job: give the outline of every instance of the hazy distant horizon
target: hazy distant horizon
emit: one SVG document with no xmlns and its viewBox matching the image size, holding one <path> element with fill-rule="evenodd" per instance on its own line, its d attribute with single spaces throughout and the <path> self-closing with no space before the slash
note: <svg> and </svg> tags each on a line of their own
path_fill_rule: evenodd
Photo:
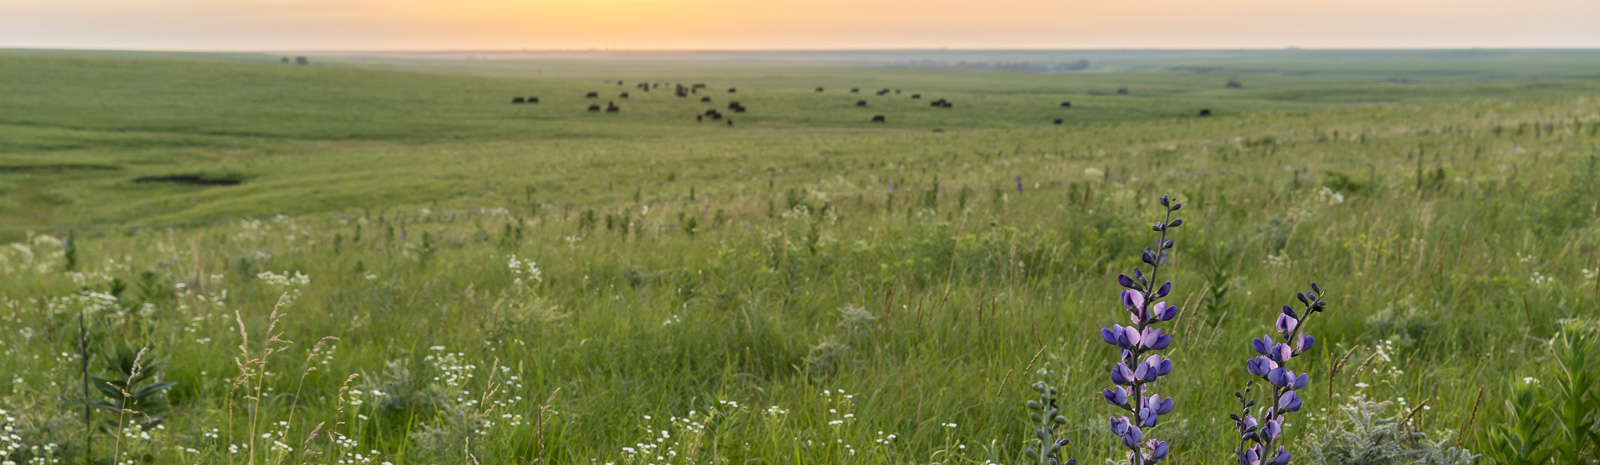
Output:
<svg viewBox="0 0 1600 465">
<path fill-rule="evenodd" d="M 0 47 L 196 51 L 465 51 L 477 50 L 615 51 L 968 50 L 1268 50 L 1295 47 L 1306 49 L 1544 49 L 1600 48 L 1599 2 L 1591 0 L 1411 0 L 1308 0 L 1297 2 L 1250 0 L 1195 2 L 1180 0 L 1129 0 L 1121 2 L 1078 3 L 1055 0 L 988 0 L 980 5 L 964 0 L 463 0 L 448 2 L 424 0 L 152 0 L 140 3 L 103 0 L 0 0 Z"/>
</svg>

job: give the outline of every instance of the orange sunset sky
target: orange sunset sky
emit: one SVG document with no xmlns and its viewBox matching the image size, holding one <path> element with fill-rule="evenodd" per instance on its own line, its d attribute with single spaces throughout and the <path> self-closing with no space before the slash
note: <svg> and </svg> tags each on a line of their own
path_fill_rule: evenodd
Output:
<svg viewBox="0 0 1600 465">
<path fill-rule="evenodd" d="M 155 0 L 0 0 L 0 47 L 227 50 L 450 50 L 579 49 L 668 50 L 956 48 L 961 49 L 1187 48 L 1467 48 L 1600 47 L 1600 0 L 1133 0 L 1111 1 L 1051 0 Z"/>
</svg>

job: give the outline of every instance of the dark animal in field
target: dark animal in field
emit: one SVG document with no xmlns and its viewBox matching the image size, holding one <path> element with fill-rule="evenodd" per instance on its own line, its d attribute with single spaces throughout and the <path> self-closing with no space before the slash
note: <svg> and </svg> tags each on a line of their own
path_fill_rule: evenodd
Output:
<svg viewBox="0 0 1600 465">
<path fill-rule="evenodd" d="M 585 98 L 598 98 L 598 92 L 590 92 L 586 93 Z"/>
<path fill-rule="evenodd" d="M 1067 107 L 1071 107 L 1071 105 L 1070 101 L 1064 101 L 1060 103 L 1060 107 L 1066 108 Z"/>
<path fill-rule="evenodd" d="M 856 106 L 859 107 L 863 107 L 867 106 L 867 102 L 863 100 L 859 100 L 861 101 L 856 102 Z"/>
<path fill-rule="evenodd" d="M 1207 117 L 1212 115 L 1212 113 L 1210 109 L 1201 109 L 1198 115 L 1199 116 L 1203 117 Z"/>
<path fill-rule="evenodd" d="M 936 100 L 929 105 L 933 107 L 946 108 L 951 108 L 954 106 L 946 100 L 941 98 L 941 99 Z"/>
<path fill-rule="evenodd" d="M 940 128 L 936 128 L 931 131 L 934 133 L 942 133 L 946 131 Z"/>
<path fill-rule="evenodd" d="M 1242 83 L 1235 79 L 1229 79 L 1226 84 L 1226 88 L 1242 88 Z"/>
<path fill-rule="evenodd" d="M 921 95 L 919 94 L 912 94 L 911 99 L 921 99 Z"/>
<path fill-rule="evenodd" d="M 535 104 L 540 103 L 540 101 L 539 97 L 527 97 L 526 102 L 526 103 L 530 103 Z"/>
<path fill-rule="evenodd" d="M 607 107 L 605 111 L 608 112 L 615 113 L 620 111 L 620 108 L 612 102 L 608 102 Z"/>
<path fill-rule="evenodd" d="M 1132 91 L 1127 87 L 1121 87 L 1117 89 L 1116 93 L 1119 95 L 1127 95 Z"/>
<path fill-rule="evenodd" d="M 746 108 L 742 106 L 733 109 L 735 113 L 744 113 L 746 110 Z"/>
<path fill-rule="evenodd" d="M 600 111 L 600 106 L 598 105 L 589 105 L 587 109 L 587 111 L 592 112 L 596 112 Z"/>
<path fill-rule="evenodd" d="M 876 95 L 882 96 L 887 94 L 891 91 L 888 89 L 883 89 L 881 90 L 876 92 Z"/>
<path fill-rule="evenodd" d="M 295 59 L 295 63 L 298 65 L 308 65 L 309 63 L 308 59 L 303 56 L 297 56 Z"/>
<path fill-rule="evenodd" d="M 719 113 L 717 110 L 713 109 L 708 109 L 704 114 L 708 116 L 714 115 Z"/>
<path fill-rule="evenodd" d="M 739 102 L 735 101 L 734 102 L 730 102 L 728 105 L 728 109 L 736 109 L 742 106 L 743 105 Z"/>
<path fill-rule="evenodd" d="M 623 92 L 618 96 L 621 98 L 629 98 L 629 93 L 627 92 Z"/>
<path fill-rule="evenodd" d="M 852 88 L 850 91 L 850 93 L 859 93 L 859 88 Z"/>
<path fill-rule="evenodd" d="M 727 122 L 727 126 L 732 127 L 734 124 L 732 119 L 728 119 Z"/>
<path fill-rule="evenodd" d="M 522 97 L 515 97 L 512 101 L 511 103 L 515 104 L 519 104 L 524 103 L 525 99 Z"/>
<path fill-rule="evenodd" d="M 699 100 L 702 102 L 711 102 L 711 99 L 708 95 L 707 97 L 703 97 Z"/>
<path fill-rule="evenodd" d="M 289 58 L 287 57 L 282 57 L 281 62 L 283 64 L 288 64 L 289 62 Z"/>
<path fill-rule="evenodd" d="M 882 123 L 886 123 L 886 119 L 884 115 L 875 115 L 874 117 L 873 115 L 871 122 Z"/>
<path fill-rule="evenodd" d="M 694 89 L 698 89 L 707 88 L 706 84 L 700 83 L 694 83 L 696 84 L 692 84 L 691 88 Z"/>
<path fill-rule="evenodd" d="M 729 88 L 727 92 L 730 93 L 736 93 L 736 88 Z"/>
<path fill-rule="evenodd" d="M 696 121 L 698 122 L 702 122 L 703 120 L 703 116 L 701 115 L 696 115 Z"/>
<path fill-rule="evenodd" d="M 823 92 L 825 88 L 821 87 L 817 87 L 816 89 L 815 87 L 815 92 Z"/>
<path fill-rule="evenodd" d="M 1053 119 L 1053 124 L 1058 125 L 1064 124 L 1062 119 L 1055 119 L 1054 121 Z"/>
</svg>

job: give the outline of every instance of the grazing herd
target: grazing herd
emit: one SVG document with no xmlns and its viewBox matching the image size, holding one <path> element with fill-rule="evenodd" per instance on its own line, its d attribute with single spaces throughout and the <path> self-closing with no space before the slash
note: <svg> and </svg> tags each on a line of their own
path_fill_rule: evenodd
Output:
<svg viewBox="0 0 1600 465">
<path fill-rule="evenodd" d="M 707 88 L 707 84 L 697 83 L 686 86 L 676 83 L 660 83 L 640 82 L 633 87 L 645 92 L 661 88 L 663 84 L 670 84 L 676 97 L 687 97 Z M 708 119 L 712 121 L 724 121 L 727 126 L 733 126 L 733 120 L 716 109 L 710 109 L 695 115 L 696 122 L 703 122 Z M 620 107 L 613 101 L 608 101 L 603 109 L 599 104 L 591 104 L 587 106 L 587 112 L 620 113 Z M 512 99 L 511 104 L 540 104 L 540 96 L 517 96 Z M 949 109 L 954 107 L 953 103 L 943 97 L 930 102 L 931 107 Z M 727 109 L 735 113 L 745 113 L 748 109 L 739 102 L 734 101 L 727 104 Z M 902 90 L 885 88 L 874 92 L 878 96 L 884 96 L 891 93 L 900 94 Z M 870 122 L 884 124 L 888 123 L 886 115 L 878 114 L 872 116 Z M 600 92 L 590 91 L 585 94 L 586 99 L 600 99 Z M 1116 90 L 1117 95 L 1127 95 L 1131 92 L 1129 87 L 1121 87 Z M 1213 116 L 1209 108 L 1199 110 L 1198 117 Z M 856 100 L 854 107 L 868 107 L 868 100 Z M 1060 101 L 1059 108 L 1072 108 L 1071 101 Z M 699 103 L 711 103 L 713 99 L 709 96 L 701 96 Z M 1228 87 L 1236 88 L 1242 86 L 1235 80 L 1229 80 Z M 1056 118 L 1051 121 L 1055 125 L 1064 125 L 1064 118 Z M 626 99 L 630 97 L 630 92 L 620 92 L 617 98 Z M 912 93 L 909 99 L 918 100 L 922 99 L 921 93 Z M 855 94 L 860 93 L 860 88 L 851 88 L 848 93 Z M 729 87 L 726 92 L 730 94 L 737 93 L 737 88 Z M 825 87 L 816 87 L 814 92 L 821 93 L 825 91 Z M 624 81 L 619 80 L 615 82 L 619 86 L 624 85 Z"/>
</svg>

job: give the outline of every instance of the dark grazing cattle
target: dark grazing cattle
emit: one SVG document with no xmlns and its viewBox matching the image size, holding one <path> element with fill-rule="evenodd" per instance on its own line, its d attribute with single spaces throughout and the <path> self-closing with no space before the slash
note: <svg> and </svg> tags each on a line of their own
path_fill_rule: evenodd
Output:
<svg viewBox="0 0 1600 465">
<path fill-rule="evenodd" d="M 691 88 L 694 89 L 700 89 L 705 88 L 708 86 L 706 84 L 700 83 L 694 83 L 696 84 L 692 84 Z"/>
<path fill-rule="evenodd" d="M 618 96 L 621 98 L 629 98 L 629 93 L 627 92 L 623 92 Z"/>
<path fill-rule="evenodd" d="M 911 99 L 921 99 L 921 95 L 919 94 L 912 94 Z"/>
<path fill-rule="evenodd" d="M 815 87 L 815 92 L 824 92 L 824 88 L 822 87 L 817 87 L 816 89 Z"/>
<path fill-rule="evenodd" d="M 941 98 L 932 102 L 930 106 L 934 107 L 943 108 L 951 108 L 954 106 L 945 99 Z"/>
<path fill-rule="evenodd" d="M 598 92 L 590 92 L 586 93 L 585 98 L 598 98 Z"/>
<path fill-rule="evenodd" d="M 731 118 L 727 120 L 727 126 L 732 127 L 734 124 L 733 120 Z"/>
<path fill-rule="evenodd" d="M 945 130 L 940 128 L 936 128 L 932 129 L 933 134 L 934 133 L 941 133 L 945 132 Z"/>
<path fill-rule="evenodd" d="M 708 103 L 712 101 L 710 97 L 708 96 L 700 98 L 700 102 L 704 102 Z"/>
<path fill-rule="evenodd" d="M 703 116 L 701 115 L 696 115 L 695 117 L 697 122 L 702 122 L 703 120 Z"/>
<path fill-rule="evenodd" d="M 540 101 L 539 97 L 527 97 L 526 102 L 527 103 L 531 103 L 535 104 L 540 103 Z"/>
<path fill-rule="evenodd" d="M 733 109 L 735 113 L 743 113 L 746 111 L 746 107 L 740 106 L 738 107 Z"/>
<path fill-rule="evenodd" d="M 719 113 L 717 110 L 713 109 L 709 109 L 704 112 L 704 114 L 708 116 L 717 114 Z"/>
<path fill-rule="evenodd" d="M 1242 83 L 1235 79 L 1229 79 L 1226 84 L 1226 88 L 1242 88 Z"/>
<path fill-rule="evenodd" d="M 589 105 L 587 109 L 587 111 L 592 112 L 596 112 L 600 111 L 600 106 L 598 105 Z"/>
<path fill-rule="evenodd" d="M 1054 119 L 1052 124 L 1059 125 L 1063 124 L 1063 119 Z"/>
<path fill-rule="evenodd" d="M 853 93 L 859 93 L 859 88 L 853 88 L 848 92 Z"/>
<path fill-rule="evenodd" d="M 883 89 L 881 90 L 876 92 L 876 95 L 882 96 L 887 94 L 891 91 L 888 89 Z"/>
<path fill-rule="evenodd" d="M 727 108 L 730 109 L 736 109 L 740 107 L 742 107 L 742 103 L 735 101 L 729 103 Z"/>
<path fill-rule="evenodd" d="M 1127 87 L 1121 87 L 1117 89 L 1116 93 L 1119 95 L 1127 95 L 1132 91 Z"/>
<path fill-rule="evenodd" d="M 1199 116 L 1203 117 L 1207 117 L 1212 115 L 1212 113 L 1210 109 L 1201 109 L 1198 115 Z"/>
<path fill-rule="evenodd" d="M 873 115 L 871 122 L 882 123 L 886 123 L 886 119 L 884 115 L 875 115 L 874 117 Z"/>
<path fill-rule="evenodd" d="M 1060 103 L 1060 107 L 1066 108 L 1067 107 L 1071 107 L 1071 105 L 1070 101 L 1064 101 Z"/>
<path fill-rule="evenodd" d="M 863 100 L 859 100 L 855 105 L 858 107 L 863 107 L 867 106 L 867 102 Z"/>
<path fill-rule="evenodd" d="M 515 97 L 512 101 L 511 103 L 515 104 L 519 104 L 524 103 L 525 99 L 522 97 Z"/>
<path fill-rule="evenodd" d="M 736 93 L 736 88 L 730 88 L 726 91 L 729 93 Z"/>
</svg>

